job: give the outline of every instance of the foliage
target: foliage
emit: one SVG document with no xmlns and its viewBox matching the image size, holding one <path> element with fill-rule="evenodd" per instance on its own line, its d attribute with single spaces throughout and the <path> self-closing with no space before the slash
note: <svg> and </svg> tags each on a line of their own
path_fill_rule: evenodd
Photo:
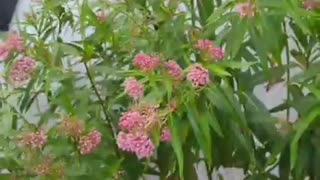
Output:
<svg viewBox="0 0 320 180">
<path fill-rule="evenodd" d="M 5 81 L 1 84 L 0 159 L 1 178 L 48 179 L 138 179 L 147 174 L 158 176 L 162 179 L 197 179 L 194 165 L 205 162 L 209 180 L 214 170 L 222 166 L 243 168 L 248 179 L 320 179 L 320 173 L 317 168 L 320 161 L 319 102 L 320 97 L 319 82 L 319 26 L 318 3 L 314 1 L 280 0 L 254 0 L 250 1 L 192 0 L 130 0 L 115 2 L 99 0 L 46 0 L 33 3 L 33 10 L 19 26 L 19 34 L 11 32 L 7 38 L 0 46 L 0 56 L 5 67 L 2 75 Z M 280 82 L 286 82 L 287 97 L 282 104 L 268 109 L 254 93 L 256 87 L 264 85 L 268 90 Z M 299 119 L 295 122 L 289 123 L 290 112 L 297 111 Z M 287 111 L 287 120 L 278 119 L 273 113 Z M 280 171 L 276 175 L 271 172 L 277 167 Z M 292 76 L 293 69 L 299 72 Z"/>
</svg>

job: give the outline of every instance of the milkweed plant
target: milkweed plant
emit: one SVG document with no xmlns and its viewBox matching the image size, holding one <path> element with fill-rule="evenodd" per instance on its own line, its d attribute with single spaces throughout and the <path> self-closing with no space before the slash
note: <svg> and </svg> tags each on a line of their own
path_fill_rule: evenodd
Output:
<svg viewBox="0 0 320 180">
<path fill-rule="evenodd" d="M 247 179 L 315 179 L 320 178 L 320 61 L 320 24 L 319 17 L 320 2 L 315 0 L 128 0 L 121 1 L 95 0 L 39 0 L 31 2 L 32 10 L 17 25 L 17 31 L 10 31 L 0 44 L 0 62 L 2 66 L 0 92 L 0 175 L 1 179 L 129 179 L 136 180 L 152 175 L 165 180 L 198 179 L 196 168 L 197 164 L 204 164 L 208 179 L 212 179 L 212 174 L 221 167 L 242 168 Z M 262 87 L 267 91 L 281 83 L 287 94 L 281 103 L 274 107 L 268 107 L 255 92 L 256 87 Z M 278 112 L 286 114 L 285 118 L 277 116 Z"/>
</svg>

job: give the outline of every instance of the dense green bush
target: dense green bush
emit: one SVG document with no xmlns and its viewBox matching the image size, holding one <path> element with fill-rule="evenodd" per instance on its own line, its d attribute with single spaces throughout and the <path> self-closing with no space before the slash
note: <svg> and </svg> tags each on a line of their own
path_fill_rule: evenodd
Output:
<svg viewBox="0 0 320 180">
<path fill-rule="evenodd" d="M 221 166 L 243 168 L 248 179 L 319 179 L 320 147 L 319 101 L 320 97 L 319 74 L 319 16 L 317 10 L 320 3 L 315 1 L 277 0 L 222 1 L 218 0 L 129 0 L 114 2 L 103 0 L 45 0 L 34 2 L 32 12 L 26 15 L 26 20 L 18 24 L 20 32 L 11 32 L 0 46 L 0 57 L 5 68 L 2 74 L 5 81 L 1 84 L 0 159 L 1 178 L 36 179 L 138 179 L 147 174 L 155 175 L 163 179 L 197 179 L 194 165 L 204 162 L 209 176 Z M 269 109 L 253 93 L 255 87 L 263 85 L 268 89 L 281 82 L 285 82 L 288 95 L 283 104 Z M 290 111 L 297 111 L 299 119 L 294 123 L 290 123 Z M 287 111 L 287 120 L 281 120 L 272 113 Z M 278 174 L 270 173 L 276 168 L 280 169 Z M 298 71 L 293 77 L 291 69 Z"/>
</svg>

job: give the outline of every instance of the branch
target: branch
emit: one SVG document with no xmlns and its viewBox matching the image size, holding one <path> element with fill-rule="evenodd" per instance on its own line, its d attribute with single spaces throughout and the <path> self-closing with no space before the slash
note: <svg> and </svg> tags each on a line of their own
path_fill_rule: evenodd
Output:
<svg viewBox="0 0 320 180">
<path fill-rule="evenodd" d="M 24 117 L 22 113 L 17 110 L 14 106 L 7 102 L 6 98 L 4 98 L 0 97 L 0 101 L 4 103 L 5 105 L 9 106 L 9 107 L 14 113 L 16 115 L 23 120 L 25 124 L 26 124 L 30 127 L 35 127 L 35 125 L 31 123 L 27 120 L 28 119 Z"/>
<path fill-rule="evenodd" d="M 191 14 L 192 26 L 195 27 L 195 5 L 194 0 L 190 0 L 191 10 Z"/>
<path fill-rule="evenodd" d="M 108 114 L 106 110 L 107 109 L 101 96 L 98 91 L 92 76 L 89 70 L 88 66 L 86 62 L 84 62 L 85 70 L 86 68 L 86 73 L 90 82 L 91 85 L 99 101 L 99 103 L 102 108 L 103 113 L 105 117 L 106 123 L 107 121 L 107 126 L 110 133 L 112 133 L 112 134 L 114 141 L 115 148 L 117 152 L 118 155 L 119 153 L 117 149 L 116 140 L 116 130 L 111 121 L 109 118 Z"/>
<path fill-rule="evenodd" d="M 287 93 L 287 100 L 286 98 L 287 104 L 289 104 L 290 100 L 290 91 L 289 87 L 290 83 L 290 66 L 289 68 L 290 61 L 290 57 L 289 50 L 290 52 L 289 45 L 288 33 L 287 31 L 286 24 L 284 21 L 283 25 L 283 29 L 287 37 L 286 44 L 285 43 L 286 55 L 286 63 L 287 67 L 286 72 L 287 85 L 286 89 Z M 288 106 L 286 112 L 286 119 L 288 123 L 290 119 L 290 106 Z"/>
</svg>

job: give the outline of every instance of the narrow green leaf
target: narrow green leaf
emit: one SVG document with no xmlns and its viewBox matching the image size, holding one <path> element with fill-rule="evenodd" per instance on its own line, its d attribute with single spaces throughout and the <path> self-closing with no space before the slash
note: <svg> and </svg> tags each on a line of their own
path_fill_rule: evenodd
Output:
<svg viewBox="0 0 320 180">
<path fill-rule="evenodd" d="M 220 77 L 231 76 L 231 74 L 227 71 L 220 65 L 216 64 L 211 64 L 206 67 L 213 73 L 213 74 L 218 76 Z"/>
<path fill-rule="evenodd" d="M 64 50 L 62 51 L 68 55 L 78 56 L 82 55 L 81 54 L 82 49 L 81 49 L 78 47 L 74 45 L 70 45 L 70 43 L 59 43 L 60 48 Z"/>
<path fill-rule="evenodd" d="M 222 5 L 214 10 L 210 16 L 209 15 L 207 22 L 208 20 L 208 24 L 210 27 L 210 25 L 215 23 L 216 21 L 222 17 L 223 17 L 224 12 L 229 8 L 232 7 L 235 2 L 231 1 L 227 2 Z"/>
<path fill-rule="evenodd" d="M 287 102 L 283 102 L 285 103 L 282 103 L 274 107 L 269 110 L 270 113 L 274 113 L 286 110 L 289 106 L 290 107 Z"/>
<path fill-rule="evenodd" d="M 205 132 L 202 131 L 199 126 L 200 122 L 198 122 L 203 120 L 204 119 L 200 119 L 200 116 L 194 106 L 195 103 L 192 104 L 194 105 L 186 104 L 186 106 L 188 118 L 192 128 L 200 147 L 204 154 L 204 156 L 207 162 L 210 164 L 212 163 L 211 150 L 210 142 L 209 141 L 206 137 L 208 136 L 204 135 Z"/>
<path fill-rule="evenodd" d="M 184 169 L 183 170 L 184 164 L 184 162 L 182 146 L 181 139 L 180 141 L 179 128 L 178 119 L 171 117 L 169 120 L 169 127 L 171 131 L 172 141 L 172 146 L 177 158 L 179 170 L 179 174 L 181 179 L 184 179 L 184 173 L 183 175 Z"/>
<path fill-rule="evenodd" d="M 253 65 L 259 63 L 257 62 L 244 62 L 228 61 L 224 61 L 226 62 L 221 62 L 220 64 L 227 67 L 234 69 L 240 69 L 244 71 L 245 71 Z"/>
<path fill-rule="evenodd" d="M 209 122 L 209 124 L 213 129 L 219 136 L 223 137 L 223 135 L 221 127 L 217 118 L 214 112 L 211 109 L 210 114 L 207 115 L 208 119 L 207 119 Z"/>
<path fill-rule="evenodd" d="M 317 63 L 310 64 L 309 68 L 306 70 L 296 75 L 291 78 L 291 82 L 303 82 L 310 79 L 314 77 L 318 74 L 320 73 L 320 64 L 319 62 L 315 62 Z"/>
<path fill-rule="evenodd" d="M 230 32 L 228 35 L 227 41 L 226 44 L 226 54 L 230 54 L 231 55 L 231 59 L 233 59 L 236 57 L 243 42 L 244 36 L 247 30 L 247 28 L 246 21 L 238 21 L 240 20 L 233 22 L 231 31 Z"/>
<path fill-rule="evenodd" d="M 258 55 L 260 60 L 261 66 L 263 70 L 262 72 L 264 73 L 267 78 L 267 79 L 271 79 L 272 77 L 268 63 L 269 59 L 267 54 L 269 51 L 265 44 L 261 43 L 263 40 L 262 36 L 263 36 L 257 28 L 256 26 L 251 25 L 249 29 L 249 33 L 251 37 L 251 40 L 254 46 L 254 48 Z"/>
<path fill-rule="evenodd" d="M 226 86 L 226 85 L 221 88 L 218 87 L 218 89 L 223 96 L 224 96 L 228 103 L 230 107 L 232 107 L 233 112 L 236 113 L 238 121 L 241 126 L 242 127 L 246 127 L 246 119 L 244 114 L 241 108 L 241 106 L 237 99 L 235 98 L 234 94 L 230 88 L 230 87 Z"/>
<path fill-rule="evenodd" d="M 31 91 L 36 80 L 36 78 L 33 78 L 29 83 L 19 101 L 19 110 L 22 112 L 27 112 L 30 107 L 33 101 L 30 95 L 31 95 Z"/>
<path fill-rule="evenodd" d="M 295 166 L 297 158 L 298 150 L 298 144 L 299 140 L 303 134 L 314 120 L 315 120 L 316 117 L 320 115 L 320 107 L 316 108 L 312 111 L 310 112 L 308 116 L 299 120 L 299 123 L 297 127 L 297 131 L 291 143 L 290 148 L 290 156 L 291 168 L 292 170 Z"/>
<path fill-rule="evenodd" d="M 207 20 L 211 14 L 213 12 L 214 8 L 213 0 L 197 0 L 197 2 L 200 18 L 200 22 L 202 26 L 205 26 L 206 22 L 207 22 Z"/>
</svg>

